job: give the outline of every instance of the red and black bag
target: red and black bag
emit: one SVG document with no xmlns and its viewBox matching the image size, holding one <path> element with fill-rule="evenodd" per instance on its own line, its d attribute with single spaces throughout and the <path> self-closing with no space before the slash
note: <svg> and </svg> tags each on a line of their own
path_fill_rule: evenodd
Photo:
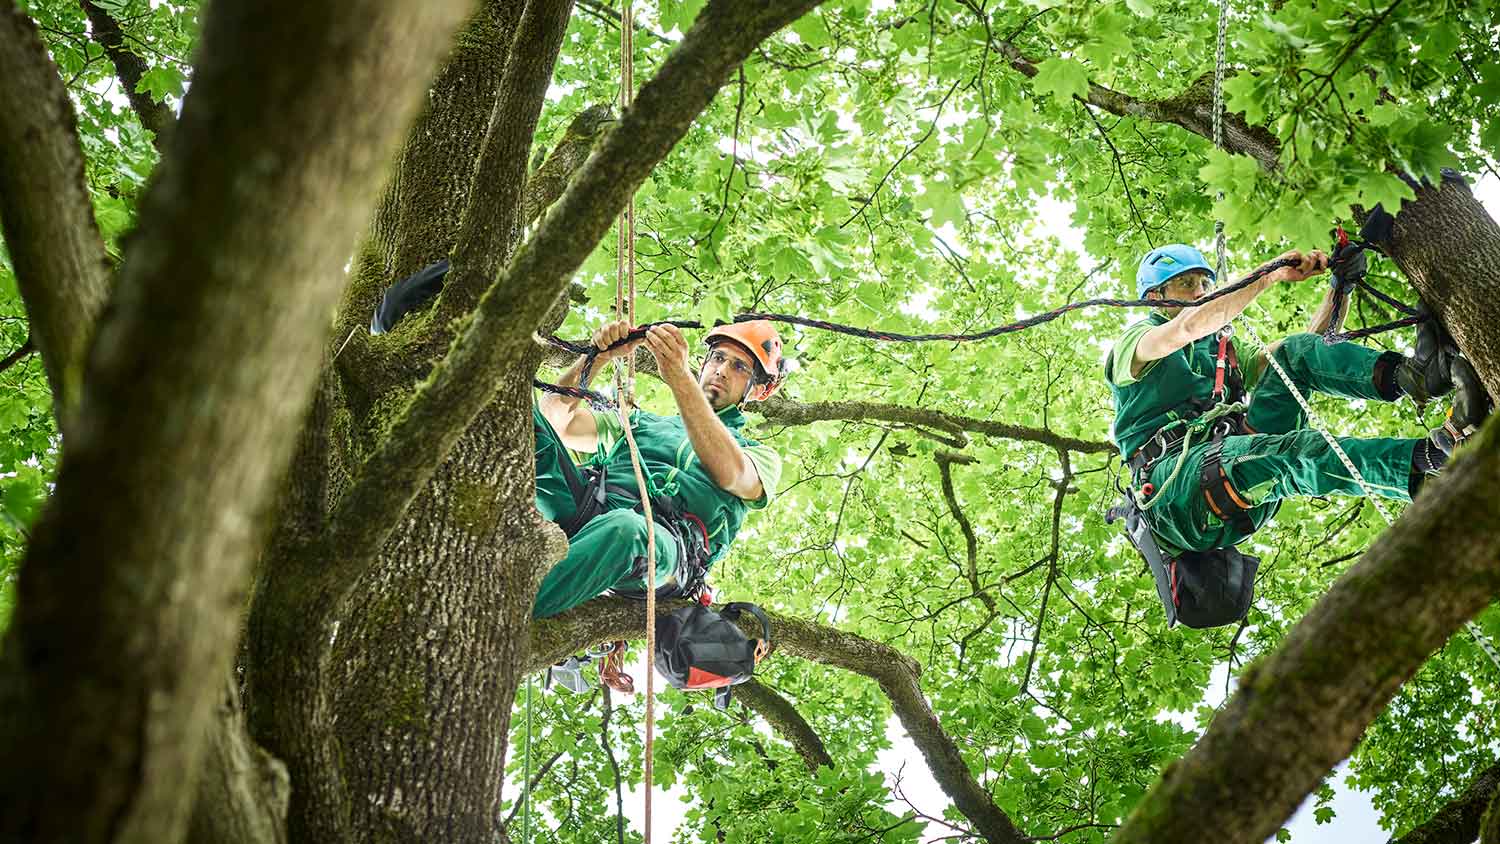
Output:
<svg viewBox="0 0 1500 844">
<path fill-rule="evenodd" d="M 769 620 L 764 611 L 756 605 L 744 602 L 733 602 L 717 612 L 700 604 L 678 610 L 657 620 L 655 663 L 657 669 L 673 687 L 686 690 L 715 689 L 714 706 L 721 710 L 729 708 L 730 687 L 751 679 L 755 667 L 770 651 L 773 645 Z M 735 623 L 743 611 L 748 611 L 760 621 L 763 639 L 749 639 Z"/>
</svg>

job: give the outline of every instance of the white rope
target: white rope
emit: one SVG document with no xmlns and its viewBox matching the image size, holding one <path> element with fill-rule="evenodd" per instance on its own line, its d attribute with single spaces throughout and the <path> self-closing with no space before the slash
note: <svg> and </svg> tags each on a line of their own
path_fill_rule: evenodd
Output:
<svg viewBox="0 0 1500 844">
<path fill-rule="evenodd" d="M 1303 411 L 1309 427 L 1321 435 L 1389 527 L 1393 522 L 1393 518 L 1341 446 L 1315 413 L 1306 399 L 1271 351 L 1255 334 L 1248 321 L 1244 319 L 1243 324 L 1251 342 L 1265 349 L 1267 360 L 1282 380 Z M 1212 122 L 1213 140 L 1216 148 L 1223 149 L 1223 80 L 1226 68 L 1226 53 L 1228 0 L 1220 0 L 1217 33 Z M 1473 621 L 1465 621 L 1465 628 L 1496 668 L 1500 672 L 1500 653 Z M 1214 228 L 1218 278 L 1222 283 L 1226 270 L 1226 256 L 1224 222 L 1216 219 Z M 1222 202 L 1224 195 L 1221 190 L 1217 195 Z"/>
</svg>

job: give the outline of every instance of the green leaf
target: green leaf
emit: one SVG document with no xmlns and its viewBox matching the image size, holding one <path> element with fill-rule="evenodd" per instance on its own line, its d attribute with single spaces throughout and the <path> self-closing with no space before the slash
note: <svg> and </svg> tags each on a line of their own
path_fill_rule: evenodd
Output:
<svg viewBox="0 0 1500 844">
<path fill-rule="evenodd" d="M 966 220 L 964 200 L 952 189 L 952 185 L 945 181 L 929 181 L 915 203 L 917 208 L 931 211 L 930 224 L 934 226 L 940 226 L 945 222 L 960 225 Z"/>
<path fill-rule="evenodd" d="M 183 91 L 184 76 L 171 65 L 162 65 L 148 70 L 142 75 L 137 86 L 137 91 L 146 93 L 159 102 L 164 101 L 167 96 L 180 97 Z"/>
<path fill-rule="evenodd" d="M 1130 11 L 1143 18 L 1152 18 L 1155 14 L 1155 10 L 1150 0 L 1126 0 L 1126 4 Z"/>
<path fill-rule="evenodd" d="M 1087 69 L 1080 63 L 1071 59 L 1055 57 L 1044 60 L 1038 65 L 1037 72 L 1032 84 L 1039 93 L 1048 93 L 1061 97 L 1085 97 L 1088 92 L 1089 81 Z"/>
</svg>

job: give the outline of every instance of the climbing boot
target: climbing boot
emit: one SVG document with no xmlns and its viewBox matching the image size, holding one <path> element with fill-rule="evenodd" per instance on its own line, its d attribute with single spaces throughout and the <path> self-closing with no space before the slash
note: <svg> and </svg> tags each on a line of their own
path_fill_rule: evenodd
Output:
<svg viewBox="0 0 1500 844">
<path fill-rule="evenodd" d="M 1413 355 L 1402 360 L 1397 366 L 1395 375 L 1397 386 L 1419 406 L 1424 405 L 1433 398 L 1444 395 L 1454 387 L 1450 371 L 1450 363 L 1456 356 L 1456 349 L 1436 319 L 1428 319 L 1417 326 L 1416 348 Z"/>
<path fill-rule="evenodd" d="M 1457 388 L 1447 418 L 1442 426 L 1429 432 L 1429 439 L 1447 454 L 1451 455 L 1456 447 L 1479 429 L 1491 411 L 1492 403 L 1477 373 L 1466 359 L 1454 356 L 1449 365 L 1451 380 Z"/>
</svg>

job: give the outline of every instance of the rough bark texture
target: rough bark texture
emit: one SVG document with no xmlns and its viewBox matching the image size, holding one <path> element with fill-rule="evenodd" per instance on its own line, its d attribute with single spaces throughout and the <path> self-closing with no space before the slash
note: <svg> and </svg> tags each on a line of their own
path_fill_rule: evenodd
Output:
<svg viewBox="0 0 1500 844">
<path fill-rule="evenodd" d="M 1500 786 L 1500 763 L 1496 763 L 1478 774 L 1465 791 L 1439 809 L 1429 820 L 1400 837 L 1391 839 L 1390 844 L 1472 844 L 1479 835 L 1481 819 Z"/>
<path fill-rule="evenodd" d="M 238 684 L 232 675 L 226 675 L 213 718 L 209 722 L 203 765 L 186 840 L 207 844 L 283 844 L 286 840 L 286 816 L 291 784 L 285 765 L 249 740 L 240 703 Z"/>
<path fill-rule="evenodd" d="M 71 435 L 71 410 L 80 399 L 88 343 L 108 292 L 110 269 L 88 195 L 73 106 L 34 24 L 13 2 L 0 9 L 0 220 L 27 311 L 32 343 L 41 354 L 54 396 L 60 428 Z"/>
<path fill-rule="evenodd" d="M 53 495 L 35 531 L 20 576 L 18 605 L 0 663 L 0 748 L 7 760 L 0 786 L 7 799 L 0 835 L 6 841 L 175 841 L 185 828 L 208 720 L 235 637 L 251 561 L 257 552 L 269 503 L 303 413 L 358 222 L 370 209 L 383 166 L 415 110 L 421 90 L 462 11 L 460 2 L 247 3 L 219 0 L 205 20 L 200 62 L 169 152 L 141 205 L 140 221 L 109 311 L 95 333 L 83 395 Z M 60 250 L 77 241 L 42 244 Z M 0 14 L 12 26 L 14 9 Z"/>
<path fill-rule="evenodd" d="M 754 679 L 735 687 L 734 696 L 764 718 L 768 724 L 785 738 L 802 757 L 810 773 L 822 766 L 833 767 L 834 763 L 818 735 L 789 700 Z"/>
<path fill-rule="evenodd" d="M 1393 240 L 1388 250 L 1402 271 L 1444 322 L 1465 354 L 1474 365 L 1492 396 L 1500 396 L 1500 344 L 1494 339 L 1500 321 L 1500 227 L 1473 196 L 1466 184 L 1456 179 L 1444 179 L 1439 185 L 1419 187 L 1415 201 L 1405 202 L 1397 216 Z"/>
<path fill-rule="evenodd" d="M 143 126 L 152 132 L 154 145 L 158 151 L 164 150 L 167 136 L 175 121 L 172 109 L 164 103 L 153 99 L 149 93 L 138 90 L 141 79 L 148 69 L 146 62 L 126 45 L 123 32 L 118 21 L 91 0 L 81 0 L 81 5 L 90 23 L 90 33 L 103 49 L 114 65 L 129 103 Z"/>
<path fill-rule="evenodd" d="M 1258 844 L 1274 833 L 1337 762 L 1349 754 L 1364 730 L 1427 657 L 1500 592 L 1500 573 L 1495 538 L 1500 532 L 1500 500 L 1493 495 L 1494 478 L 1500 473 L 1500 425 L 1490 424 L 1423 493 L 1297 625 L 1274 654 L 1249 666 L 1241 675 L 1238 689 L 1197 744 L 1181 759 L 1169 766 L 1114 839 L 1117 844 L 1199 842 L 1205 829 L 1218 830 L 1216 841 Z M 1443 566 L 1429 565 L 1433 548 L 1443 548 Z"/>
<path fill-rule="evenodd" d="M 769 613 L 778 651 L 873 678 L 891 701 L 892 708 L 923 755 L 934 778 L 986 841 L 1002 844 L 1018 844 L 1032 840 L 1023 835 L 972 774 L 953 739 L 944 732 L 920 688 L 918 662 L 889 646 L 815 622 Z M 532 624 L 532 648 L 527 670 L 537 670 L 581 649 L 588 642 L 618 640 L 643 635 L 644 621 L 641 604 L 618 599 L 599 599 L 551 619 Z M 658 604 L 658 614 L 665 614 L 688 604 L 674 601 Z M 756 633 L 750 620 L 741 620 L 748 633 Z"/>
<path fill-rule="evenodd" d="M 477 164 L 454 252 L 454 269 L 450 273 L 439 304 L 439 321 L 446 315 L 460 316 L 468 313 L 520 240 L 524 189 L 532 139 L 573 5 L 571 0 L 529 0 L 518 26 Z"/>
</svg>

